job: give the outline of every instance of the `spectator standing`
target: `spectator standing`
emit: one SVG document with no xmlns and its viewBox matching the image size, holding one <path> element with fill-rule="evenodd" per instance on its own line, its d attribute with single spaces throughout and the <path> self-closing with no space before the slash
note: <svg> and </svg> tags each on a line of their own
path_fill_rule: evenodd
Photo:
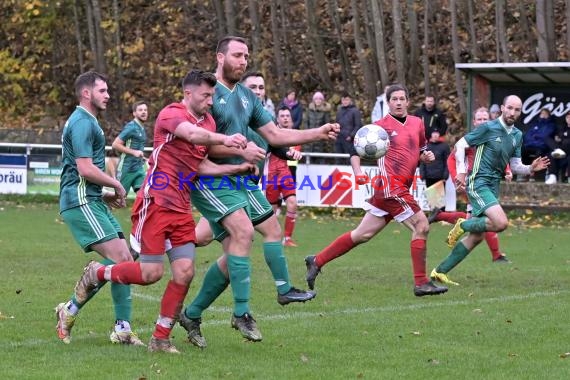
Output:
<svg viewBox="0 0 570 380">
<path fill-rule="evenodd" d="M 489 110 L 489 114 L 490 120 L 494 120 L 498 118 L 501 114 L 501 113 L 499 105 L 495 104 L 491 105 L 491 106 Z"/>
<path fill-rule="evenodd" d="M 425 127 L 426 139 L 430 139 L 432 131 L 436 130 L 439 132 L 440 136 L 444 136 L 446 133 L 448 128 L 445 116 L 441 110 L 436 107 L 435 97 L 431 95 L 426 95 L 424 101 L 421 108 L 415 112 L 415 116 L 419 117 L 423 120 Z"/>
<path fill-rule="evenodd" d="M 335 142 L 335 153 L 351 153 L 351 146 L 355 135 L 357 131 L 362 125 L 361 115 L 359 110 L 353 103 L 351 96 L 346 92 L 342 94 L 341 101 L 341 105 L 338 109 L 336 116 L 336 121 L 341 127 L 340 133 L 338 138 Z"/>
<path fill-rule="evenodd" d="M 291 110 L 291 114 L 293 122 L 293 129 L 301 129 L 303 118 L 303 108 L 301 104 L 297 99 L 295 90 L 289 89 L 285 97 L 281 102 L 278 107 L 279 109 L 283 106 L 287 107 Z"/>
<path fill-rule="evenodd" d="M 432 152 L 435 158 L 433 162 L 427 164 L 423 162 L 420 163 L 420 176 L 426 183 L 426 187 L 429 187 L 441 180 L 446 180 L 449 175 L 447 164 L 447 160 L 450 153 L 450 149 L 447 143 L 443 141 L 441 141 L 439 131 L 433 130 L 427 145 L 427 150 Z M 342 128 L 341 133 L 342 135 Z"/>
<path fill-rule="evenodd" d="M 565 183 L 568 179 L 568 170 L 570 159 L 570 111 L 565 114 L 565 125 L 563 126 L 555 137 L 555 142 L 557 143 L 557 147 L 551 154 L 551 167 L 548 171 L 554 176 L 555 180 L 560 174 L 560 180 Z"/>
<path fill-rule="evenodd" d="M 332 108 L 330 104 L 325 99 L 325 97 L 322 92 L 316 91 L 312 98 L 312 102 L 309 104 L 307 118 L 307 129 L 314 129 L 330 122 L 330 116 Z M 326 141 L 317 141 L 310 144 L 308 151 L 316 153 L 322 153 L 326 152 Z M 313 160 L 316 162 L 322 162 L 322 160 Z"/>
<path fill-rule="evenodd" d="M 376 121 L 381 119 L 389 113 L 389 107 L 388 103 L 386 99 L 386 92 L 389 86 L 385 86 L 383 93 L 377 97 L 371 116 L 371 123 L 375 123 Z"/>
</svg>

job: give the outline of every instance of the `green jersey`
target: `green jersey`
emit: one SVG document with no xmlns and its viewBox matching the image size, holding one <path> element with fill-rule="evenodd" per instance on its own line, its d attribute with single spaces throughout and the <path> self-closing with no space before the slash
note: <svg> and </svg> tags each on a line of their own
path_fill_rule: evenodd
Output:
<svg viewBox="0 0 570 380">
<path fill-rule="evenodd" d="M 256 130 L 260 127 L 272 121 L 271 115 L 266 111 L 261 102 L 251 90 L 240 83 L 236 84 L 233 90 L 230 90 L 225 86 L 219 82 L 215 86 L 215 91 L 211 113 L 216 123 L 217 132 L 227 135 L 239 133 L 251 140 L 261 147 L 256 139 L 253 138 L 249 128 Z M 210 159 L 219 164 L 239 164 L 243 162 L 243 159 L 239 157 L 215 158 Z"/>
<path fill-rule="evenodd" d="M 473 130 L 464 137 L 469 145 L 475 147 L 475 155 L 472 170 L 469 176 L 469 181 L 474 181 L 475 186 L 483 185 L 492 186 L 497 186 L 503 176 L 506 167 L 512 157 L 521 158 L 522 132 L 514 126 L 509 132 L 499 119 L 496 119 L 482 124 Z"/>
<path fill-rule="evenodd" d="M 146 140 L 146 133 L 144 127 L 135 119 L 125 125 L 118 137 L 123 141 L 126 147 L 135 150 L 144 151 Z M 117 168 L 117 173 L 127 173 L 140 171 L 144 164 L 144 159 L 127 154 L 122 153 Z"/>
<path fill-rule="evenodd" d="M 79 105 L 68 119 L 63 129 L 62 142 L 62 167 L 60 187 L 60 212 L 81 205 L 83 205 L 95 200 L 101 200 L 102 196 L 102 186 L 88 182 L 85 178 L 80 176 L 77 168 L 76 159 L 81 158 L 91 158 L 94 165 L 104 172 L 105 168 L 105 139 L 103 130 L 100 127 L 96 117 Z"/>
</svg>

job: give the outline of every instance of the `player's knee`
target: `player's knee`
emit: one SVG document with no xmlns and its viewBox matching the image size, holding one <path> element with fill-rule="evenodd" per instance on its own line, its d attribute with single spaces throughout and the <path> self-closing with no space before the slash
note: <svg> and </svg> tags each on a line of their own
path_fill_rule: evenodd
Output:
<svg viewBox="0 0 570 380">
<path fill-rule="evenodd" d="M 152 284 L 158 281 L 162 278 L 164 272 L 164 268 L 161 266 L 154 266 L 150 267 L 143 267 L 142 275 L 143 279 L 143 281 L 147 284 Z"/>
<path fill-rule="evenodd" d="M 494 221 L 495 232 L 501 232 L 507 229 L 508 225 L 508 220 L 505 216 L 505 218 L 500 218 Z"/>
</svg>

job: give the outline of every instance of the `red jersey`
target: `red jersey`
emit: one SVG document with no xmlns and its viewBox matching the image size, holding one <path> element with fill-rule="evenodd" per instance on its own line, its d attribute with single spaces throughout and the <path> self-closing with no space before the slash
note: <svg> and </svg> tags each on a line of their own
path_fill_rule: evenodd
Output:
<svg viewBox="0 0 570 380">
<path fill-rule="evenodd" d="M 269 157 L 268 164 L 267 162 L 269 176 L 276 173 L 281 172 L 284 170 L 289 171 L 289 168 L 287 164 L 287 160 L 282 160 L 284 159 L 280 158 L 274 154 L 270 154 Z"/>
<path fill-rule="evenodd" d="M 415 180 L 415 174 L 419 161 L 420 152 L 426 149 L 425 129 L 422 119 L 408 114 L 404 124 L 389 114 L 374 123 L 385 129 L 390 138 L 390 146 L 386 155 L 378 160 L 379 170 L 379 180 L 383 183 L 378 183 L 374 195 L 377 198 L 389 198 L 409 192 L 412 185 Z"/>
<path fill-rule="evenodd" d="M 154 134 L 153 151 L 149 161 L 149 168 L 144 184 L 144 191 L 139 191 L 137 196 L 152 198 L 157 205 L 180 212 L 191 213 L 189 181 L 195 179 L 198 167 L 207 155 L 207 147 L 193 144 L 174 135 L 175 128 L 183 122 L 190 122 L 211 132 L 216 132 L 216 126 L 212 116 L 208 113 L 198 120 L 188 112 L 187 108 L 181 103 L 174 103 L 165 107 L 159 114 L 155 123 Z"/>
</svg>

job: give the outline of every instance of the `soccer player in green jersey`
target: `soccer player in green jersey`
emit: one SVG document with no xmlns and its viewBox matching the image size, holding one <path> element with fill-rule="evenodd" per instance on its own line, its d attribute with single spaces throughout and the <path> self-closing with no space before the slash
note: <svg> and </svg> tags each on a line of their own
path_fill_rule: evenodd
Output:
<svg viewBox="0 0 570 380">
<path fill-rule="evenodd" d="M 455 181 L 457 189 L 465 189 L 473 209 L 472 213 L 473 217 L 467 220 L 460 218 L 449 233 L 447 240 L 448 246 L 453 248 L 449 256 L 437 267 L 431 273 L 432 279 L 448 284 L 457 284 L 448 278 L 447 273 L 460 263 L 484 238 L 484 234 L 489 231 L 498 232 L 504 231 L 508 226 L 508 220 L 507 216 L 499 203 L 499 185 L 508 163 L 512 172 L 525 175 L 547 168 L 549 161 L 547 157 L 540 157 L 536 159 L 529 165 L 523 165 L 521 159 L 522 132 L 514 125 L 521 115 L 522 101 L 518 96 L 510 95 L 505 98 L 501 107 L 501 116 L 497 119 L 481 124 L 459 140 L 455 146 L 456 151 L 457 175 Z M 465 162 L 465 150 L 469 147 L 475 147 L 475 159 L 468 177 Z M 468 235 L 458 242 L 459 238 L 467 231 Z"/>
<path fill-rule="evenodd" d="M 104 75 L 91 71 L 78 76 L 75 82 L 75 92 L 80 104 L 65 123 L 62 139 L 62 167 L 60 190 L 60 212 L 64 221 L 70 229 L 73 236 L 85 252 L 96 251 L 104 258 L 103 264 L 111 264 L 133 260 L 121 229 L 120 225 L 111 213 L 108 206 L 125 207 L 125 191 L 120 182 L 105 173 L 105 137 L 96 117 L 99 111 L 105 110 L 109 99 L 107 80 Z M 130 324 L 132 306 L 129 285 L 111 284 L 111 290 L 116 316 L 115 328 L 110 337 L 112 342 L 133 345 L 144 345 L 131 329 Z M 65 343 L 71 343 L 71 330 L 75 322 L 75 317 L 79 311 L 98 290 L 100 286 L 91 292 L 86 300 L 79 301 L 75 293 L 68 302 L 61 303 L 56 307 L 57 329 L 58 337 Z M 103 192 L 103 186 L 114 189 L 114 192 Z"/>
<path fill-rule="evenodd" d="M 272 217 L 273 211 L 270 205 L 266 208 L 258 201 L 264 197 L 264 193 L 246 189 L 236 176 L 217 177 L 192 193 L 192 202 L 201 213 L 211 222 L 214 235 L 219 239 L 223 239 L 222 244 L 234 300 L 234 309 L 230 324 L 246 338 L 253 341 L 260 341 L 262 337 L 251 314 L 249 305 L 251 268 L 249 255 L 253 239 L 255 222 L 257 230 L 261 228 L 271 232 L 280 231 L 277 219 Z M 258 97 L 239 82 L 245 72 L 249 55 L 246 41 L 241 37 L 227 36 L 219 41 L 216 53 L 217 61 L 216 76 L 218 80 L 213 101 L 212 114 L 216 122 L 217 132 L 228 134 L 240 133 L 248 137 L 250 128 L 260 134 L 271 146 L 294 146 L 321 140 L 335 140 L 340 128 L 337 124 L 326 124 L 318 128 L 306 130 L 281 129 L 276 126 L 271 116 L 267 113 Z M 264 158 L 264 153 L 260 153 L 258 148 L 247 149 L 253 145 L 249 144 L 247 148 L 240 151 L 218 147 L 210 150 L 209 155 L 212 161 L 221 164 L 229 163 L 256 162 Z M 275 248 L 272 254 L 274 259 L 284 262 L 284 257 L 280 257 L 281 248 L 277 249 L 281 242 L 281 234 L 274 233 Z M 224 284 L 226 280 L 221 272 L 216 275 L 216 283 Z M 272 270 L 285 270 L 284 265 L 270 265 Z M 288 282 L 275 284 L 287 286 Z"/>
<path fill-rule="evenodd" d="M 141 188 L 146 174 L 144 167 L 145 160 L 144 151 L 146 140 L 146 134 L 144 126 L 144 122 L 148 119 L 148 107 L 145 101 L 134 102 L 132 108 L 133 120 L 126 124 L 120 134 L 117 136 L 112 144 L 112 148 L 121 153 L 120 159 L 116 169 L 116 177 L 121 183 L 128 195 L 131 187 L 136 192 Z"/>
</svg>

